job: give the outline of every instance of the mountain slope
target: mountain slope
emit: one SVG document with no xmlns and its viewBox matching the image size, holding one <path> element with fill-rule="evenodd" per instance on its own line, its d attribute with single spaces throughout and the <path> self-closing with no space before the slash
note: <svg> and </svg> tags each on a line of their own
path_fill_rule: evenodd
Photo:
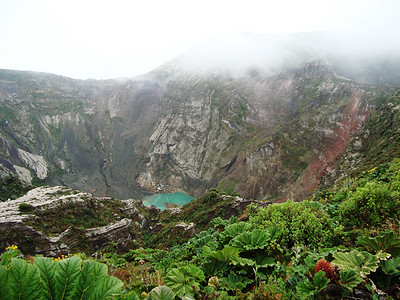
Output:
<svg viewBox="0 0 400 300">
<path fill-rule="evenodd" d="M 375 87 L 359 84 L 337 75 L 328 62 L 314 61 L 302 67 L 270 76 L 254 72 L 242 77 L 222 76 L 211 77 L 202 75 L 188 76 L 174 76 L 168 83 L 165 96 L 166 106 L 165 113 L 150 139 L 150 146 L 147 156 L 149 162 L 144 173 L 139 176 L 139 183 L 144 187 L 155 190 L 167 186 L 202 192 L 205 186 L 217 186 L 227 192 L 237 191 L 246 197 L 254 198 L 279 197 L 299 199 L 315 188 L 323 175 L 331 169 L 351 138 L 359 131 L 373 107 L 373 101 L 380 89 Z"/>
<path fill-rule="evenodd" d="M 147 132 L 152 130 L 152 116 L 157 110 L 160 87 L 156 79 L 141 79 L 123 84 L 113 81 L 80 81 L 47 74 L 1 71 L 1 94 L 0 98 L 1 112 L 1 148 L 2 164 L 6 166 L 15 165 L 14 169 L 20 174 L 24 174 L 25 179 L 32 177 L 51 184 L 60 183 L 93 191 L 100 195 L 109 194 L 125 197 L 136 193 L 134 176 L 138 159 L 133 145 L 136 141 L 139 145 Z"/>
<path fill-rule="evenodd" d="M 9 169 L 28 181 L 62 184 L 102 196 L 106 195 L 120 198 L 139 197 L 145 192 L 164 192 L 181 190 L 196 196 L 215 186 L 226 192 L 238 192 L 247 198 L 301 199 L 317 186 L 324 175 L 331 171 L 348 143 L 359 131 L 375 107 L 375 98 L 381 95 L 392 94 L 394 89 L 387 85 L 362 84 L 336 73 L 337 68 L 328 61 L 318 59 L 267 72 L 261 68 L 238 74 L 226 72 L 197 73 L 185 70 L 175 63 L 167 64 L 143 76 L 121 81 L 82 81 L 48 74 L 1 70 L 0 75 L 0 160 L 3 169 Z"/>
</svg>

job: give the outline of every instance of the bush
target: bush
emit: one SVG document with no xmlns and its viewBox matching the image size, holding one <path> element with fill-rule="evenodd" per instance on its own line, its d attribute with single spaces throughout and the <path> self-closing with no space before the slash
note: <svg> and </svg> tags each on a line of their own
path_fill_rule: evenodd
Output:
<svg viewBox="0 0 400 300">
<path fill-rule="evenodd" d="M 256 228 L 263 228 L 273 227 L 279 230 L 278 241 L 281 245 L 291 246 L 301 244 L 307 245 L 311 247 L 326 246 L 329 241 L 333 236 L 333 222 L 321 205 L 314 205 L 314 203 L 306 201 L 299 203 L 288 200 L 284 203 L 270 205 L 266 208 L 260 208 L 255 211 L 250 208 L 250 223 Z"/>
<path fill-rule="evenodd" d="M 34 187 L 25 184 L 15 176 L 11 175 L 10 175 L 4 178 L 0 178 L 0 201 L 6 201 L 10 199 L 14 200 L 23 195 L 31 189 Z"/>
<path fill-rule="evenodd" d="M 400 203 L 399 198 L 395 196 L 398 194 L 389 188 L 389 184 L 375 181 L 367 181 L 362 185 L 358 186 L 355 190 L 348 193 L 347 199 L 342 202 L 339 207 L 339 213 L 342 223 L 349 228 L 355 226 L 359 227 L 372 226 L 376 226 L 389 217 L 396 217 L 399 215 Z"/>
<path fill-rule="evenodd" d="M 19 208 L 21 212 L 28 212 L 33 211 L 34 207 L 31 205 L 23 202 L 19 204 Z"/>
</svg>

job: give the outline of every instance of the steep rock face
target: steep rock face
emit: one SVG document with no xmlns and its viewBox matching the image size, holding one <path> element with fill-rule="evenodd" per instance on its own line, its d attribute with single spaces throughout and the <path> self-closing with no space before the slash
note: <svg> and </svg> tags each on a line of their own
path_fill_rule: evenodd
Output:
<svg viewBox="0 0 400 300">
<path fill-rule="evenodd" d="M 322 182 L 322 186 L 328 186 L 338 182 L 347 176 L 356 174 L 362 171 L 366 172 L 382 164 L 390 162 L 394 157 L 400 157 L 400 91 L 392 95 L 379 97 L 377 104 L 377 109 L 372 114 L 359 132 L 347 145 L 336 165 L 327 173 Z"/>
<path fill-rule="evenodd" d="M 82 81 L 41 73 L 0 71 L 0 164 L 26 180 L 37 180 L 50 184 L 61 184 L 103 196 L 107 195 L 120 198 L 139 197 L 145 192 L 165 192 L 181 190 L 196 196 L 215 185 L 227 192 L 236 191 L 249 198 L 299 199 L 316 187 L 322 176 L 332 168 L 348 142 L 360 129 L 373 107 L 372 101 L 380 91 L 377 87 L 359 84 L 337 75 L 330 64 L 324 61 L 312 61 L 300 67 L 267 74 L 255 70 L 238 76 L 222 73 L 206 74 L 188 73 L 168 65 L 146 75 L 125 81 Z"/>
<path fill-rule="evenodd" d="M 159 78 L 143 78 L 123 83 L 112 81 L 80 81 L 47 74 L 23 72 L 4 71 L 0 73 L 0 142 L 1 164 L 19 175 L 25 180 L 38 179 L 50 184 L 62 184 L 92 192 L 98 195 L 111 195 L 126 198 L 140 194 L 136 186 L 135 178 L 143 147 L 152 131 L 161 97 L 160 92 Z"/>
<path fill-rule="evenodd" d="M 329 63 L 317 61 L 307 64 L 302 68 L 270 76 L 255 73 L 240 77 L 220 76 L 212 77 L 201 75 L 184 76 L 178 75 L 169 79 L 164 98 L 166 103 L 165 113 L 150 139 L 150 145 L 147 154 L 148 161 L 145 171 L 138 178 L 139 185 L 151 190 L 168 190 L 168 188 L 178 188 L 199 193 L 204 192 L 204 188 L 218 185 L 223 190 L 229 192 L 236 191 L 249 198 L 264 198 L 273 197 L 299 199 L 312 191 L 318 184 L 320 180 L 335 164 L 350 139 L 360 130 L 372 107 L 371 102 L 376 97 L 376 91 L 337 75 Z"/>
</svg>

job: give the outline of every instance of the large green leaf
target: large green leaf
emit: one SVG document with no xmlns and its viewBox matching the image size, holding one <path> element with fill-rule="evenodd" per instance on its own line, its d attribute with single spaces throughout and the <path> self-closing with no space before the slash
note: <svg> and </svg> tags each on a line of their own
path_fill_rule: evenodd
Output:
<svg viewBox="0 0 400 300">
<path fill-rule="evenodd" d="M 126 293 L 125 300 L 140 300 L 141 298 L 133 291 L 129 292 L 127 295 Z"/>
<path fill-rule="evenodd" d="M 169 287 L 165 286 L 160 286 L 153 289 L 152 290 L 146 300 L 173 300 L 175 299 L 175 295 L 171 289 Z"/>
<path fill-rule="evenodd" d="M 347 253 L 338 252 L 333 255 L 334 258 L 333 263 L 337 265 L 340 269 L 344 269 L 344 270 L 348 269 L 353 270 L 358 273 L 361 277 L 365 278 L 370 272 L 374 272 L 378 267 L 379 260 L 389 258 L 390 254 L 379 252 L 375 255 L 373 255 L 365 251 L 361 252 L 355 250 L 352 251 Z"/>
<path fill-rule="evenodd" d="M 56 299 L 55 278 L 57 267 L 57 263 L 56 261 L 49 258 L 43 257 L 37 257 L 34 262 L 34 263 L 38 268 L 40 272 L 40 276 L 43 284 L 44 286 L 43 292 L 46 299 L 50 299 L 51 300 Z"/>
<path fill-rule="evenodd" d="M 167 275 L 164 279 L 164 281 L 167 285 L 169 287 L 179 296 L 184 296 L 184 295 L 189 293 L 189 294 L 193 293 L 191 286 L 196 286 L 196 283 L 192 283 L 193 279 L 189 279 L 187 283 L 186 278 L 184 274 L 180 269 L 176 268 L 173 269 L 167 273 Z M 197 286 L 199 285 L 197 282 Z"/>
<path fill-rule="evenodd" d="M 238 222 L 240 223 L 236 223 L 226 226 L 225 230 L 220 234 L 220 238 L 222 243 L 225 244 L 229 243 L 230 240 L 236 236 L 244 232 L 247 232 L 249 228 L 249 224 L 244 222 Z"/>
<path fill-rule="evenodd" d="M 256 264 L 257 267 L 264 268 L 275 265 L 275 263 L 274 258 L 266 255 L 267 254 L 261 253 L 257 253 L 254 258 L 254 260 Z"/>
<path fill-rule="evenodd" d="M 45 299 L 57 300 L 66 299 L 80 299 L 101 300 L 110 299 L 112 295 L 120 293 L 123 283 L 117 278 L 107 275 L 107 269 L 106 265 L 95 261 L 87 260 L 81 266 L 82 260 L 77 256 L 57 262 L 49 258 L 41 257 L 36 258 L 33 264 L 29 264 L 25 260 L 13 257 L 8 268 L 0 265 L 0 299 L 26 299 L 30 300 Z"/>
<path fill-rule="evenodd" d="M 189 295 L 193 295 L 193 291 L 192 286 L 198 289 L 199 287 L 199 283 L 205 280 L 204 272 L 199 268 L 193 265 L 183 266 L 185 267 L 174 268 L 169 271 L 164 279 L 164 281 L 168 287 L 170 287 L 174 293 L 181 297 L 187 294 Z"/>
<path fill-rule="evenodd" d="M 35 266 L 26 262 L 25 260 L 17 258 L 12 258 L 11 262 L 11 266 L 9 270 L 8 275 L 7 284 L 9 288 L 9 299 L 38 300 L 42 295 L 42 286 L 40 280 L 40 276 L 38 268 Z"/>
<path fill-rule="evenodd" d="M 158 265 L 160 262 L 169 257 L 169 252 L 165 250 L 160 250 L 158 248 L 156 252 L 151 254 L 148 259 L 153 265 Z"/>
<path fill-rule="evenodd" d="M 321 270 L 320 271 L 315 274 L 314 273 L 313 282 L 317 292 L 321 291 L 322 289 L 326 287 L 330 280 L 331 279 L 326 278 L 325 276 L 325 272 Z"/>
<path fill-rule="evenodd" d="M 210 233 L 206 231 L 203 231 L 198 234 L 194 237 L 189 240 L 189 242 L 193 247 L 193 249 L 197 252 L 203 248 L 203 246 L 207 245 L 209 247 L 213 250 L 217 250 L 218 244 L 217 239 L 215 235 Z"/>
<path fill-rule="evenodd" d="M 233 258 L 240 256 L 239 255 L 240 250 L 236 248 L 232 247 L 225 247 L 224 249 L 217 251 L 206 251 L 208 257 L 213 258 L 219 261 L 229 263 L 232 259 Z"/>
<path fill-rule="evenodd" d="M 109 264 L 115 268 L 123 266 L 127 263 L 126 259 L 122 257 L 115 253 L 110 257 L 106 259 Z"/>
<path fill-rule="evenodd" d="M 382 270 L 387 274 L 393 276 L 400 276 L 400 257 L 395 257 L 397 258 L 392 258 L 387 260 L 383 262 L 382 266 Z"/>
<path fill-rule="evenodd" d="M 394 232 L 390 231 L 382 234 L 376 237 L 362 237 L 357 240 L 357 244 L 365 247 L 367 251 L 376 252 L 380 251 L 389 253 L 397 255 L 400 251 L 400 239 Z"/>
<path fill-rule="evenodd" d="M 359 273 L 351 269 L 346 269 L 348 270 L 340 270 L 339 272 L 340 276 L 340 280 L 339 283 L 343 286 L 347 288 L 351 291 L 361 283 L 363 282 L 363 280 Z"/>
<path fill-rule="evenodd" d="M 311 296 L 315 295 L 315 289 L 313 283 L 306 279 L 305 281 L 299 282 L 298 283 L 296 287 L 296 290 L 299 298 L 302 299 L 306 299 L 311 298 Z"/>
<path fill-rule="evenodd" d="M 266 230 L 256 229 L 250 232 L 247 231 L 242 233 L 241 233 L 233 238 L 230 243 L 230 245 L 239 249 L 247 250 L 262 249 L 266 247 L 269 243 L 271 240 L 271 233 Z"/>
<path fill-rule="evenodd" d="M 230 262 L 230 264 L 237 265 L 243 266 L 241 267 L 247 266 L 251 267 L 256 265 L 256 263 L 253 259 L 245 258 L 244 258 L 237 256 L 238 257 L 233 257 Z"/>
<path fill-rule="evenodd" d="M 7 270 L 5 266 L 0 265 L 0 299 L 10 299 L 8 286 L 7 283 L 8 274 Z"/>
<path fill-rule="evenodd" d="M 201 266 L 201 268 L 207 276 L 221 275 L 226 272 L 229 268 L 229 266 L 227 263 L 215 260 L 216 259 L 207 259 Z"/>
<path fill-rule="evenodd" d="M 57 272 L 55 282 L 56 298 L 57 300 L 72 299 L 74 298 L 76 287 L 79 281 L 79 277 L 81 273 L 81 259 L 77 256 L 73 256 L 73 257 L 62 260 L 58 262 L 57 267 Z"/>
<path fill-rule="evenodd" d="M 82 272 L 76 287 L 76 296 L 80 299 L 90 299 L 90 298 L 99 286 L 99 285 L 103 283 L 103 279 L 107 276 L 107 265 L 91 260 L 85 260 L 82 266 Z"/>
<path fill-rule="evenodd" d="M 246 277 L 238 275 L 231 271 L 228 276 L 220 279 L 221 285 L 222 285 L 224 289 L 229 290 L 235 291 L 244 289 L 248 284 L 253 282 L 254 281 Z"/>
<path fill-rule="evenodd" d="M 326 287 L 330 280 L 325 277 L 325 272 L 321 270 L 319 272 L 314 275 L 312 283 L 308 278 L 304 281 L 298 283 L 296 287 L 296 290 L 301 300 L 302 299 L 308 299 L 317 294 L 324 288 Z"/>
<path fill-rule="evenodd" d="M 93 294 L 92 293 L 88 299 L 95 300 L 103 300 L 110 299 L 112 295 L 120 293 L 123 283 L 122 281 L 115 277 L 109 276 L 105 276 L 107 277 L 102 278 L 101 282 L 98 285 L 96 289 Z"/>
</svg>

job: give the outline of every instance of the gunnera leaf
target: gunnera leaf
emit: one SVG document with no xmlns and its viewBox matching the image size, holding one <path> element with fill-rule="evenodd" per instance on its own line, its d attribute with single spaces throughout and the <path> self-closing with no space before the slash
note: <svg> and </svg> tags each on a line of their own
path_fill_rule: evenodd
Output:
<svg viewBox="0 0 400 300">
<path fill-rule="evenodd" d="M 222 219 L 221 217 L 218 217 L 212 220 L 211 223 L 216 228 L 223 228 L 227 226 L 238 222 L 237 218 L 232 216 L 229 220 Z"/>
<path fill-rule="evenodd" d="M 55 278 L 57 267 L 57 263 L 56 261 L 46 257 L 37 257 L 34 262 L 34 263 L 38 268 L 40 272 L 40 276 L 43 284 L 44 286 L 44 290 L 43 292 L 46 299 L 55 299 L 56 295 L 55 282 Z"/>
<path fill-rule="evenodd" d="M 73 257 L 61 260 L 57 264 L 57 273 L 55 279 L 55 284 L 56 298 L 61 300 L 66 299 L 71 299 L 75 294 L 76 290 L 76 286 L 79 281 L 79 277 L 81 273 L 81 259 L 77 256 L 73 256 Z"/>
<path fill-rule="evenodd" d="M 271 235 L 269 231 L 265 230 L 257 229 L 254 230 L 248 233 L 248 231 L 241 233 L 233 238 L 230 243 L 233 247 L 240 249 L 247 250 L 262 249 L 266 247 L 269 243 L 271 239 Z"/>
<path fill-rule="evenodd" d="M 225 230 L 220 234 L 220 239 L 223 244 L 228 244 L 231 239 L 240 234 L 247 231 L 249 228 L 249 224 L 248 224 L 244 222 L 238 222 L 240 223 L 236 223 L 226 226 Z"/>
<path fill-rule="evenodd" d="M 361 252 L 357 250 L 352 251 L 347 253 L 338 252 L 333 255 L 334 259 L 332 262 L 337 265 L 340 269 L 344 269 L 344 270 L 348 269 L 353 270 L 359 274 L 363 279 L 372 272 L 373 272 L 378 268 L 378 264 L 381 259 L 386 259 L 390 254 L 379 252 L 375 255 L 373 255 L 365 251 Z"/>
<path fill-rule="evenodd" d="M 174 293 L 181 297 L 185 295 L 193 295 L 193 286 L 197 289 L 199 288 L 200 282 L 204 281 L 205 277 L 203 271 L 199 268 L 193 265 L 183 266 L 185 267 L 174 268 L 169 271 L 164 279 L 164 281 L 169 288 L 171 288 Z"/>
<path fill-rule="evenodd" d="M 221 275 L 226 272 L 229 268 L 229 266 L 227 263 L 215 260 L 216 259 L 207 259 L 201 266 L 201 268 L 207 276 Z"/>
<path fill-rule="evenodd" d="M 318 273 L 314 274 L 314 276 L 312 282 L 308 279 L 298 283 L 296 287 L 296 290 L 301 299 L 307 299 L 314 295 L 318 294 L 319 292 L 327 286 L 330 281 L 329 279 L 325 277 L 325 272 L 321 270 Z"/>
<path fill-rule="evenodd" d="M 255 262 L 257 267 L 265 268 L 271 266 L 275 265 L 275 262 L 273 257 L 268 256 L 265 254 L 261 253 L 257 253 L 255 257 L 254 256 L 254 260 Z"/>
<path fill-rule="evenodd" d="M 300 299 L 306 299 L 314 295 L 315 293 L 315 288 L 313 283 L 308 279 L 305 280 L 297 283 L 296 290 L 298 295 Z"/>
<path fill-rule="evenodd" d="M 173 300 L 175 299 L 175 295 L 171 289 L 169 287 L 165 286 L 160 286 L 153 289 L 152 290 L 146 300 Z"/>
<path fill-rule="evenodd" d="M 317 292 L 321 291 L 324 287 L 325 288 L 330 281 L 330 279 L 326 278 L 325 275 L 326 275 L 324 271 L 320 270 L 315 275 L 314 273 L 313 282 Z"/>
<path fill-rule="evenodd" d="M 38 268 L 34 265 L 27 263 L 25 260 L 17 258 L 12 258 L 11 262 L 11 266 L 8 272 L 7 285 L 9 288 L 9 296 L 8 294 L 10 300 L 14 299 L 35 300 L 39 299 L 42 295 L 42 286 L 40 280 L 40 276 Z"/>
<path fill-rule="evenodd" d="M 18 256 L 19 255 L 23 253 L 18 249 L 16 249 L 10 248 L 9 250 L 5 252 L 0 255 L 0 265 L 6 266 L 10 264 L 11 263 L 11 259 Z"/>
<path fill-rule="evenodd" d="M 394 276 L 400 276 L 400 257 L 395 257 L 397 258 L 392 258 L 387 260 L 383 262 L 382 267 L 383 272 L 384 272 L 389 275 Z"/>
<path fill-rule="evenodd" d="M 129 292 L 125 297 L 125 300 L 140 300 L 140 297 L 133 291 Z"/>
<path fill-rule="evenodd" d="M 100 286 L 107 275 L 107 265 L 91 260 L 87 260 L 83 262 L 81 275 L 77 284 L 76 289 L 76 296 L 80 299 L 89 299 L 95 292 Z"/>
<path fill-rule="evenodd" d="M 363 282 L 363 280 L 359 273 L 351 269 L 346 269 L 348 270 L 341 270 L 339 271 L 340 279 L 339 283 L 343 286 L 347 288 L 351 291 L 361 283 Z"/>
<path fill-rule="evenodd" d="M 123 285 L 122 281 L 115 277 L 109 276 L 105 276 L 107 277 L 102 278 L 96 289 L 93 294 L 92 293 L 88 299 L 93 300 L 103 300 L 110 299 L 113 294 L 119 294 Z"/>
<path fill-rule="evenodd" d="M 396 256 L 400 253 L 400 239 L 393 231 L 388 231 L 376 237 L 369 237 L 365 236 L 358 239 L 356 243 L 362 246 L 368 251 L 372 252 L 376 252 L 381 251 L 390 253 Z"/>
<path fill-rule="evenodd" d="M 226 290 L 233 290 L 231 291 L 242 290 L 250 283 L 254 281 L 244 276 L 242 276 L 238 275 L 231 271 L 228 276 L 220 279 L 221 286 Z"/>
<path fill-rule="evenodd" d="M 9 291 L 7 283 L 8 273 L 6 267 L 0 265 L 0 299 L 10 299 Z"/>
<path fill-rule="evenodd" d="M 224 249 L 216 251 L 204 251 L 207 253 L 205 253 L 208 257 L 213 258 L 219 261 L 228 263 L 234 258 L 239 257 L 239 254 L 240 250 L 236 248 L 232 247 L 225 247 Z"/>
</svg>

